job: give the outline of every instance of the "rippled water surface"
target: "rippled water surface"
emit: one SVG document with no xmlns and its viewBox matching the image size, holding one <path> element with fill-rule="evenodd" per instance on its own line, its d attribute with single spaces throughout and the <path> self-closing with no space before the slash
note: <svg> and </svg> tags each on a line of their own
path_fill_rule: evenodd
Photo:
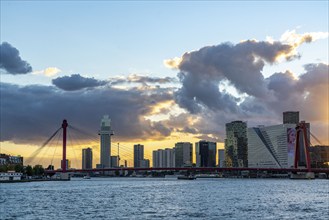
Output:
<svg viewBox="0 0 329 220">
<path fill-rule="evenodd" d="M 148 178 L 93 178 L 89 180 L 75 178 L 70 181 L 58 182 L 37 182 L 0 184 L 0 196 L 0 219 L 128 219 L 329 219 L 329 180 L 252 179 L 200 179 L 191 181 L 183 180 Z"/>
</svg>

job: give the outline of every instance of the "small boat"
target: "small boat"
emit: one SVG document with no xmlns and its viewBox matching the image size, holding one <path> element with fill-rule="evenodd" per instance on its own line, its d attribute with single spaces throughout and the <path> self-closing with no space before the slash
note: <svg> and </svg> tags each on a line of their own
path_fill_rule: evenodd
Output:
<svg viewBox="0 0 329 220">
<path fill-rule="evenodd" d="M 88 175 L 87 175 L 82 178 L 84 179 L 90 179 L 92 178 Z"/>
<path fill-rule="evenodd" d="M 197 178 L 195 176 L 191 175 L 187 176 L 178 176 L 177 179 L 180 180 L 194 180 Z"/>
</svg>

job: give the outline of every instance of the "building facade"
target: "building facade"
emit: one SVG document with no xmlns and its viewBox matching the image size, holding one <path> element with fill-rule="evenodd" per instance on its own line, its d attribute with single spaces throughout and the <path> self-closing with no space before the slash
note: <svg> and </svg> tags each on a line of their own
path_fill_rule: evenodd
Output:
<svg viewBox="0 0 329 220">
<path fill-rule="evenodd" d="M 119 156 L 111 156 L 111 167 L 117 168 L 118 166 L 119 168 Z"/>
<path fill-rule="evenodd" d="M 199 167 L 215 167 L 216 165 L 216 160 L 217 146 L 215 142 L 211 142 L 203 140 L 195 143 L 196 157 L 196 166 Z"/>
<path fill-rule="evenodd" d="M 296 137 L 295 124 L 280 124 L 282 125 L 263 126 L 248 128 L 248 167 L 273 168 L 289 168 L 293 166 L 294 160 Z"/>
<path fill-rule="evenodd" d="M 314 168 L 329 168 L 329 146 L 321 145 L 315 145 L 317 146 L 310 147 L 311 165 Z"/>
<path fill-rule="evenodd" d="M 247 128 L 247 124 L 246 122 L 238 121 L 234 121 L 226 124 L 226 128 L 225 151 L 225 166 L 228 167 L 248 167 L 248 147 Z"/>
<path fill-rule="evenodd" d="M 225 150 L 223 149 L 219 149 L 218 152 L 218 167 L 222 168 L 225 167 Z"/>
<path fill-rule="evenodd" d="M 193 148 L 192 143 L 188 142 L 179 142 L 175 144 L 174 152 L 175 156 L 175 167 L 181 167 L 188 166 L 192 166 L 193 161 L 192 158 Z"/>
<path fill-rule="evenodd" d="M 21 156 L 15 156 L 4 154 L 0 154 L 0 165 L 23 165 L 23 157 Z"/>
<path fill-rule="evenodd" d="M 110 161 L 111 155 L 111 135 L 113 135 L 113 131 L 111 129 L 111 121 L 108 115 L 104 115 L 101 121 L 101 125 L 99 133 L 100 137 L 100 163 L 99 167 L 103 168 L 107 168 L 111 167 L 111 159 Z"/>
<path fill-rule="evenodd" d="M 134 145 L 134 167 L 141 167 L 140 161 L 143 160 L 144 160 L 144 145 L 136 144 L 138 145 Z"/>
<path fill-rule="evenodd" d="M 153 151 L 153 159 L 152 157 L 153 162 L 153 166 L 154 168 L 175 167 L 175 153 L 174 149 L 167 148 L 165 149 L 160 149 Z"/>
<path fill-rule="evenodd" d="M 147 159 L 142 159 L 144 160 L 140 160 L 140 167 L 143 168 L 149 168 L 150 166 L 150 161 Z"/>
<path fill-rule="evenodd" d="M 298 124 L 299 122 L 299 112 L 297 111 L 285 111 L 287 112 L 283 112 L 283 124 Z"/>
<path fill-rule="evenodd" d="M 82 149 L 82 169 L 92 169 L 93 163 L 93 158 L 92 149 L 90 148 L 85 148 L 87 149 Z"/>
</svg>

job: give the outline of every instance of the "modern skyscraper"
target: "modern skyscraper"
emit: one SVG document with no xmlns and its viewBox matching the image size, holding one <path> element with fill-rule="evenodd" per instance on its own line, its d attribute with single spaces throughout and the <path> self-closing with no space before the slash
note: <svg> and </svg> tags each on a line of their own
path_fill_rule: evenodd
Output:
<svg viewBox="0 0 329 220">
<path fill-rule="evenodd" d="M 248 165 L 248 149 L 247 128 L 247 124 L 246 122 L 238 121 L 234 121 L 226 124 L 226 128 L 225 151 L 225 166 L 228 167 L 247 167 Z"/>
<path fill-rule="evenodd" d="M 175 167 L 175 153 L 174 149 L 167 148 L 165 149 L 161 149 L 154 151 L 153 152 L 153 167 Z"/>
<path fill-rule="evenodd" d="M 280 124 L 282 125 L 263 126 L 248 128 L 248 167 L 252 167 L 257 168 L 257 167 L 266 168 L 289 168 L 293 165 L 295 149 L 296 133 L 295 129 L 296 125 L 294 124 Z"/>
<path fill-rule="evenodd" d="M 175 144 L 174 152 L 175 150 L 175 167 L 179 167 L 190 166 L 192 165 L 192 151 L 193 151 L 192 147 L 192 143 L 186 142 L 179 142 Z"/>
<path fill-rule="evenodd" d="M 101 125 L 99 133 L 100 137 L 100 149 L 101 147 L 100 156 L 100 166 L 103 168 L 107 168 L 111 167 L 111 159 L 110 161 L 111 153 L 111 135 L 113 135 L 113 131 L 111 129 L 111 121 L 108 115 L 104 115 L 101 121 Z"/>
<path fill-rule="evenodd" d="M 92 169 L 92 164 L 93 166 L 92 160 L 93 156 L 92 153 L 92 149 L 90 148 L 85 148 L 87 149 L 82 149 L 82 169 Z"/>
<path fill-rule="evenodd" d="M 196 143 L 195 142 L 196 154 L 196 166 L 199 167 L 215 167 L 216 165 L 216 160 L 217 146 L 215 142 L 210 142 L 203 140 Z"/>
<path fill-rule="evenodd" d="M 140 161 L 143 160 L 144 160 L 144 145 L 136 144 L 138 145 L 134 145 L 134 167 L 141 167 Z"/>
<path fill-rule="evenodd" d="M 283 124 L 298 124 L 299 122 L 299 113 L 297 110 L 296 112 L 292 111 L 286 111 L 288 112 L 283 112 Z"/>
<path fill-rule="evenodd" d="M 154 150 L 152 153 L 152 167 L 156 168 L 159 167 L 159 155 L 157 150 Z"/>
<path fill-rule="evenodd" d="M 219 149 L 218 152 L 218 167 L 223 168 L 225 164 L 224 165 L 225 159 L 225 150 L 223 149 Z"/>
</svg>

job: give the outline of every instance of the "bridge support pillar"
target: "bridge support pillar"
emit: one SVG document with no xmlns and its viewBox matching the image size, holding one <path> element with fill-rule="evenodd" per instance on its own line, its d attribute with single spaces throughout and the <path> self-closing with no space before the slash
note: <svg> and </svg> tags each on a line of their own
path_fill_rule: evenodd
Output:
<svg viewBox="0 0 329 220">
<path fill-rule="evenodd" d="M 66 170 L 67 165 L 66 160 L 66 145 L 67 135 L 66 137 L 67 131 L 67 127 L 68 125 L 67 120 L 64 119 L 62 124 L 63 134 L 63 154 L 61 166 L 63 174 L 64 173 L 68 170 Z"/>
</svg>

